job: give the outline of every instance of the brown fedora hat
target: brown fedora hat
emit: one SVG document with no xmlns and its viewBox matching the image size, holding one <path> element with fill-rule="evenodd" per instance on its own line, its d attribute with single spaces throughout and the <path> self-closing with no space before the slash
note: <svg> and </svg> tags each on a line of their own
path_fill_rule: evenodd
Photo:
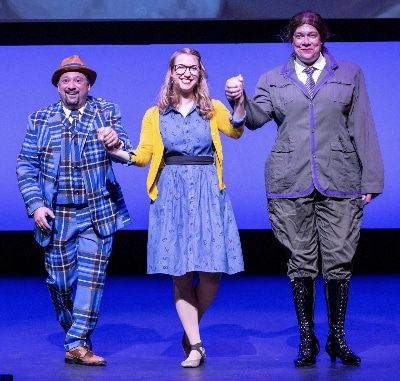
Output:
<svg viewBox="0 0 400 381">
<path fill-rule="evenodd" d="M 67 72 L 80 72 L 88 76 L 90 85 L 93 85 L 95 82 L 97 77 L 97 73 L 93 70 L 86 66 L 78 55 L 74 55 L 64 59 L 61 63 L 58 69 L 54 71 L 51 81 L 53 85 L 57 87 L 60 76 Z"/>
</svg>

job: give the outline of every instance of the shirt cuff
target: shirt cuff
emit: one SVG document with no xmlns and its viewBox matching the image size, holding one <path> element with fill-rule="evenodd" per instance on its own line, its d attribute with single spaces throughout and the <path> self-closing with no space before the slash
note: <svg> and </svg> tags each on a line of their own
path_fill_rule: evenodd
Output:
<svg viewBox="0 0 400 381">
<path fill-rule="evenodd" d="M 130 166 L 135 164 L 137 162 L 132 158 L 137 155 L 132 151 L 127 151 L 129 155 L 129 160 L 123 165 L 128 166 Z"/>
<path fill-rule="evenodd" d="M 246 112 L 245 110 L 244 115 L 240 120 L 234 120 L 233 117 L 233 113 L 230 118 L 230 123 L 231 123 L 233 127 L 238 127 L 242 126 L 245 122 L 246 118 Z"/>
</svg>

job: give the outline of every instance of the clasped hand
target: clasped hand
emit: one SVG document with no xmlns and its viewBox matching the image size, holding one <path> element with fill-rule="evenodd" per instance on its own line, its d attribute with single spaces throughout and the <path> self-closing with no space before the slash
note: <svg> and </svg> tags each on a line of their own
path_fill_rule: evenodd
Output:
<svg viewBox="0 0 400 381">
<path fill-rule="evenodd" d="M 244 86 L 244 80 L 241 74 L 237 75 L 239 76 L 233 77 L 231 78 L 226 81 L 225 90 L 225 94 L 228 101 L 235 101 L 239 99 L 243 96 Z"/>
<path fill-rule="evenodd" d="M 112 153 L 116 151 L 120 148 L 117 147 L 119 139 L 118 140 L 118 135 L 116 131 L 110 127 L 102 127 L 98 129 L 97 128 L 97 133 L 98 139 L 102 144 L 105 149 L 108 153 Z"/>
</svg>

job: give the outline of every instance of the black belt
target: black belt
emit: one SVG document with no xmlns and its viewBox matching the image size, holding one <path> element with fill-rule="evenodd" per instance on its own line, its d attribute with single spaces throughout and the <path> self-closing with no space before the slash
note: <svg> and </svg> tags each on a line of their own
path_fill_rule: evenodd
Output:
<svg viewBox="0 0 400 381">
<path fill-rule="evenodd" d="M 214 164 L 214 157 L 208 156 L 196 156 L 178 155 L 174 155 L 176 156 L 171 156 L 163 158 L 166 165 L 207 165 Z"/>
<path fill-rule="evenodd" d="M 63 207 L 65 208 L 69 208 L 82 209 L 88 207 L 88 203 L 79 204 L 69 203 L 67 204 L 55 204 L 55 206 Z"/>
</svg>

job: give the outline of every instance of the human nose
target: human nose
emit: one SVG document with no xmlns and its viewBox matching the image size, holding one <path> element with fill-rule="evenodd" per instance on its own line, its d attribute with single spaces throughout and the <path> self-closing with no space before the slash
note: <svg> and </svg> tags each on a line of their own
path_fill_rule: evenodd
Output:
<svg viewBox="0 0 400 381">
<path fill-rule="evenodd" d="M 185 71 L 184 71 L 183 75 L 187 76 L 191 76 L 192 74 L 190 70 L 190 67 L 185 67 Z"/>
</svg>

